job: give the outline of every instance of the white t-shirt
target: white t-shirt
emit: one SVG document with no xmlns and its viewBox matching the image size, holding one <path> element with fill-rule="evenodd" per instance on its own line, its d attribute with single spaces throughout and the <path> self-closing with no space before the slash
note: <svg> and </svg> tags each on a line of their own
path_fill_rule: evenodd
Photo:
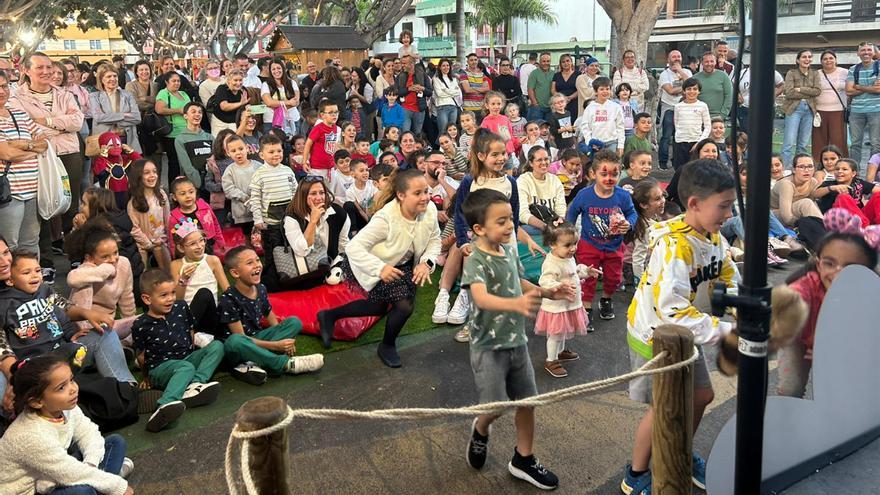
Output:
<svg viewBox="0 0 880 495">
<path fill-rule="evenodd" d="M 449 196 L 446 190 L 440 182 L 435 186 L 429 186 L 429 195 L 432 197 L 438 196 L 445 201 Z M 445 177 L 445 181 L 446 181 L 448 185 L 457 190 L 459 186 L 459 182 L 449 177 Z"/>
<path fill-rule="evenodd" d="M 271 95 L 273 99 L 280 100 L 285 100 L 292 97 L 299 92 L 294 84 L 294 95 L 287 96 L 285 88 L 280 86 L 278 89 L 278 96 Z M 300 114 L 297 107 L 290 107 L 287 109 L 288 115 L 288 119 L 293 122 L 298 122 L 300 119 Z M 263 114 L 263 123 L 272 123 L 274 116 L 274 109 L 267 107 L 266 111 Z M 270 94 L 270 90 L 268 84 L 264 82 L 261 87 L 261 95 Z"/>
<path fill-rule="evenodd" d="M 352 184 L 345 192 L 345 201 L 354 203 L 360 206 L 366 212 L 372 204 L 373 199 L 378 190 L 372 180 L 368 180 L 364 188 L 362 190 L 357 188 L 356 184 Z"/>
<path fill-rule="evenodd" d="M 534 64 L 530 63 L 525 63 L 519 67 L 519 79 L 523 95 L 528 95 L 528 83 L 529 75 L 538 67 Z"/>
<path fill-rule="evenodd" d="M 741 106 L 745 108 L 749 108 L 750 94 L 750 68 L 746 67 L 742 72 L 740 78 L 740 86 L 739 91 L 743 98 L 743 102 Z M 774 87 L 784 83 L 784 78 L 778 71 L 774 71 Z"/>
<path fill-rule="evenodd" d="M 670 69 L 668 68 L 662 72 L 659 78 L 659 82 L 661 99 L 662 104 L 673 107 L 681 100 L 683 94 L 671 95 L 662 89 L 665 84 L 670 84 L 674 87 L 680 88 L 685 80 L 679 79 L 678 75 Z M 692 77 L 691 71 L 685 68 L 680 69 L 689 76 L 687 77 Z"/>
<path fill-rule="evenodd" d="M 335 202 L 341 205 L 345 203 L 347 191 L 354 185 L 354 178 L 343 174 L 335 168 L 330 171 L 329 188 L 335 198 Z"/>
</svg>

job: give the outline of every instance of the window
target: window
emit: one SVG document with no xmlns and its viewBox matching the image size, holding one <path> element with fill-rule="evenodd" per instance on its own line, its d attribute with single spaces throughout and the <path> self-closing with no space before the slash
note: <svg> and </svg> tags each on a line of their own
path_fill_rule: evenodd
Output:
<svg viewBox="0 0 880 495">
<path fill-rule="evenodd" d="M 851 10 L 850 22 L 873 22 L 878 19 L 877 12 L 877 4 L 875 0 L 853 0 Z"/>
<path fill-rule="evenodd" d="M 393 27 L 389 30 L 388 35 L 388 40 L 389 42 L 393 42 L 396 41 L 395 28 Z"/>
<path fill-rule="evenodd" d="M 90 50 L 101 50 L 102 48 L 102 44 L 101 40 L 90 40 L 89 42 Z"/>
<path fill-rule="evenodd" d="M 405 30 L 407 30 L 411 32 L 412 34 L 413 30 L 413 23 L 411 22 L 406 22 L 402 23 L 402 31 Z"/>
<path fill-rule="evenodd" d="M 788 16 L 811 15 L 815 12 L 815 0 L 789 0 L 786 2 L 779 3 L 778 10 L 779 16 Z"/>
<path fill-rule="evenodd" d="M 71 51 L 77 50 L 76 49 L 76 41 L 74 40 L 64 40 L 63 42 L 64 50 Z"/>
</svg>

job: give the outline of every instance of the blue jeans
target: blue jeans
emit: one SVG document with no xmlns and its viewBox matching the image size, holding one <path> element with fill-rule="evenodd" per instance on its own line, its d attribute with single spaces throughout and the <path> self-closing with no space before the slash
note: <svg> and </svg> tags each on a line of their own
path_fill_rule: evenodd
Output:
<svg viewBox="0 0 880 495">
<path fill-rule="evenodd" d="M 40 223 L 37 211 L 37 199 L 35 197 L 25 201 L 14 199 L 0 208 L 0 233 L 4 236 L 11 251 L 19 250 L 39 254 Z"/>
<path fill-rule="evenodd" d="M 543 107 L 530 105 L 528 108 L 526 117 L 528 121 L 541 120 L 547 121 L 551 113 L 551 109 L 548 107 Z"/>
<path fill-rule="evenodd" d="M 745 232 L 743 224 L 742 217 L 737 215 L 732 217 L 725 222 L 721 229 L 721 233 L 729 242 L 737 238 L 745 241 Z M 795 233 L 784 226 L 772 212 L 769 215 L 769 237 L 780 238 L 789 235 L 796 237 Z"/>
<path fill-rule="evenodd" d="M 669 160 L 669 146 L 674 143 L 675 128 L 674 125 L 674 112 L 671 108 L 663 113 L 663 117 L 661 123 L 661 135 L 658 146 L 659 147 L 658 154 L 660 168 L 666 168 Z"/>
<path fill-rule="evenodd" d="M 748 124 L 749 108 L 740 106 L 737 109 L 738 131 L 743 132 L 748 132 Z"/>
<path fill-rule="evenodd" d="M 446 129 L 449 123 L 457 123 L 458 117 L 458 107 L 454 105 L 445 105 L 436 107 L 438 135 L 446 132 Z"/>
<path fill-rule="evenodd" d="M 811 136 L 812 129 L 813 113 L 806 101 L 802 100 L 791 114 L 786 116 L 784 122 L 784 138 L 781 153 L 782 162 L 785 167 L 790 168 L 793 166 L 792 159 L 796 153 L 808 153 L 807 144 Z"/>
<path fill-rule="evenodd" d="M 403 132 L 411 131 L 418 137 L 421 133 L 425 117 L 425 111 L 414 112 L 410 110 L 404 109 L 405 115 L 402 131 Z"/>
<path fill-rule="evenodd" d="M 849 128 L 851 136 L 850 154 L 850 158 L 854 160 L 861 166 L 862 154 L 862 149 L 864 142 L 864 138 L 866 127 L 868 131 L 868 137 L 871 147 L 868 157 L 880 153 L 880 112 L 875 112 L 871 113 L 851 113 L 849 123 Z"/>
<path fill-rule="evenodd" d="M 127 447 L 124 438 L 117 434 L 110 434 L 105 439 L 105 452 L 104 457 L 98 467 L 105 472 L 117 475 L 120 473 L 125 456 Z M 66 487 L 59 487 L 50 492 L 53 495 L 97 495 L 98 492 L 90 486 L 86 485 L 77 485 Z M 81 460 L 82 456 L 81 452 L 75 444 L 71 449 L 71 456 Z"/>
<path fill-rule="evenodd" d="M 113 331 L 107 331 L 101 334 L 94 330 L 79 338 L 78 342 L 86 346 L 89 355 L 94 356 L 95 364 L 101 376 L 114 378 L 119 381 L 124 382 L 136 382 L 127 365 L 118 335 Z"/>
</svg>

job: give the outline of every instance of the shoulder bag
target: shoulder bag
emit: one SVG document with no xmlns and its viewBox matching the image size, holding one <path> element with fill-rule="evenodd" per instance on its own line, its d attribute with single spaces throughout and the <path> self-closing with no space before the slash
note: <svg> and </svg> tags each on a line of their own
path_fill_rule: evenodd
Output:
<svg viewBox="0 0 880 495">
<path fill-rule="evenodd" d="M 57 155 L 50 143 L 46 152 L 37 156 L 39 166 L 37 196 L 37 206 L 40 217 L 46 220 L 67 212 L 72 204 L 71 188 L 67 171 L 63 163 Z"/>
<path fill-rule="evenodd" d="M 144 120 L 144 127 L 146 131 L 154 137 L 158 138 L 166 136 L 172 132 L 173 127 L 169 119 L 164 116 L 158 114 L 154 108 L 145 113 Z M 171 96 L 169 92 L 168 97 L 168 106 L 171 107 Z"/>
<path fill-rule="evenodd" d="M 850 113 L 850 109 L 848 105 L 844 102 L 840 95 L 839 91 L 835 87 L 828 77 L 824 70 L 821 70 L 822 73 L 829 85 L 834 91 L 834 92 L 837 97 L 843 108 L 844 116 L 844 122 L 847 123 L 849 122 Z"/>
</svg>

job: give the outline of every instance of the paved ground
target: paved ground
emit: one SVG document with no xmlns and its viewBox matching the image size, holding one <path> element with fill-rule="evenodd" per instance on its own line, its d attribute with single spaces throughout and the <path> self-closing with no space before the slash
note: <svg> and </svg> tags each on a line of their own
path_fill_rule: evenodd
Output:
<svg viewBox="0 0 880 495">
<path fill-rule="evenodd" d="M 423 422 L 357 422 L 297 421 L 291 428 L 291 458 L 293 483 L 301 493 L 530 493 L 535 490 L 512 479 L 505 470 L 514 444 L 514 430 L 510 416 L 498 420 L 492 435 L 489 464 L 479 473 L 466 466 L 464 455 L 470 420 L 454 418 Z M 380 366 L 374 344 L 328 355 L 325 368 L 318 375 L 275 380 L 258 389 L 227 381 L 223 389 L 236 388 L 235 399 L 264 395 L 281 395 L 294 407 L 338 407 L 364 410 L 391 407 L 454 407 L 473 403 L 476 398 L 465 345 L 452 341 L 454 329 L 450 327 L 401 339 L 401 353 L 405 366 L 397 371 Z M 539 410 L 536 454 L 561 477 L 560 493 L 617 493 L 622 468 L 630 456 L 633 432 L 644 408 L 627 400 L 622 387 Z M 150 437 L 149 444 L 130 445 L 137 468 L 131 479 L 139 494 L 224 493 L 223 465 L 225 444 L 239 403 L 211 405 L 217 418 L 181 434 L 171 431 Z M 628 295 L 617 293 L 617 319 L 599 322 L 595 333 L 575 341 L 572 345 L 583 357 L 569 366 L 569 379 L 553 379 L 539 367 L 545 350 L 541 338 L 529 342 L 540 392 L 620 374 L 629 370 L 623 313 Z M 707 456 L 715 436 L 734 410 L 735 381 L 713 373 L 717 397 L 695 439 L 696 451 Z M 785 276 L 783 271 L 772 271 L 772 281 L 778 283 Z"/>
</svg>

